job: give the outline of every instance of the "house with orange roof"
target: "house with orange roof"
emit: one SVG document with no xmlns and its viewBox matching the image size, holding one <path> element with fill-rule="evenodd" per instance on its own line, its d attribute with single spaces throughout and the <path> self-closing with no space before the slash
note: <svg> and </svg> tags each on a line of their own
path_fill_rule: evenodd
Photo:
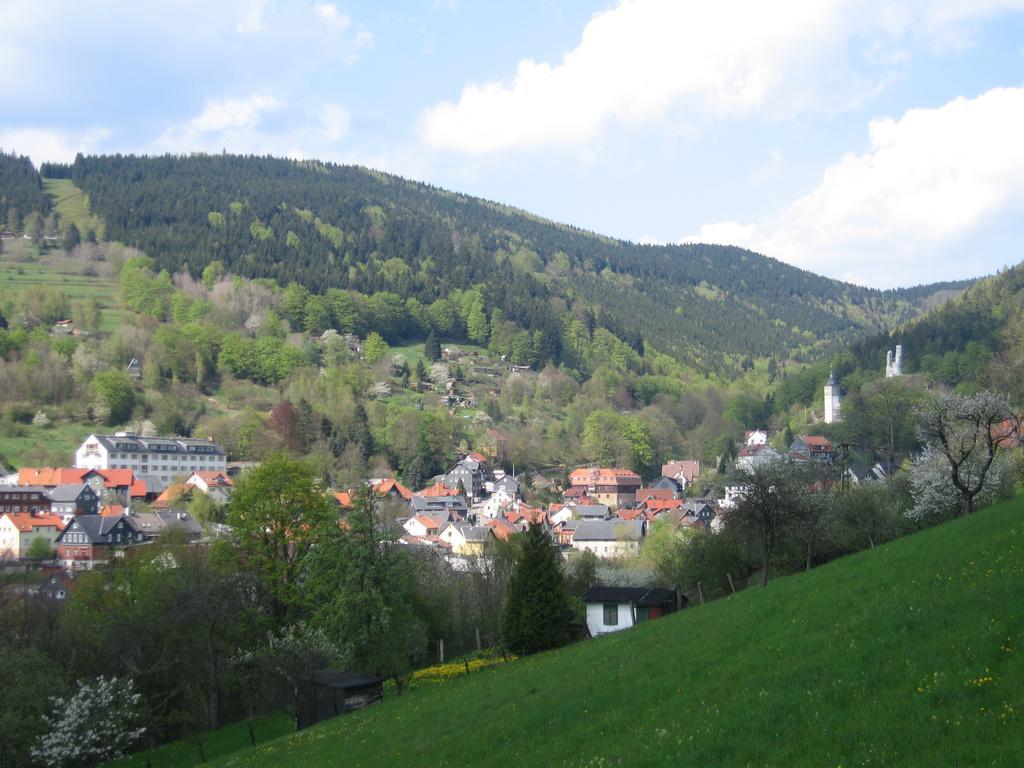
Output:
<svg viewBox="0 0 1024 768">
<path fill-rule="evenodd" d="M 216 503 L 223 504 L 230 502 L 234 484 L 232 480 L 225 471 L 211 470 L 199 470 L 190 475 L 186 481 L 186 485 L 193 487 L 205 494 Z"/>
<path fill-rule="evenodd" d="M 833 445 L 826 437 L 815 435 L 801 435 L 792 442 L 789 452 L 793 461 L 802 462 L 814 461 L 822 464 L 829 465 L 833 464 L 834 454 Z"/>
<path fill-rule="evenodd" d="M 29 548 L 35 539 L 42 538 L 53 548 L 61 531 L 65 528 L 61 517 L 47 513 L 15 512 L 6 512 L 0 515 L 0 559 L 20 559 L 26 557 Z"/>
<path fill-rule="evenodd" d="M 115 496 L 124 504 L 134 500 L 144 500 L 147 494 L 147 487 L 145 481 L 137 478 L 130 469 L 89 469 L 69 467 L 43 467 L 39 468 L 23 467 L 18 473 L 18 485 L 35 485 L 51 488 L 62 485 L 89 485 L 98 496 L 109 498 Z"/>
<path fill-rule="evenodd" d="M 334 498 L 337 502 L 340 508 L 344 510 L 348 510 L 352 507 L 353 503 L 352 495 L 350 491 L 343 491 L 334 493 Z"/>
<path fill-rule="evenodd" d="M 438 481 L 432 485 L 420 491 L 416 495 L 429 498 L 444 497 L 455 497 L 459 496 L 459 492 L 455 489 L 450 488 L 442 482 Z"/>
<path fill-rule="evenodd" d="M 635 503 L 636 495 L 642 484 L 640 476 L 630 470 L 622 468 L 596 468 L 591 467 L 574 470 L 569 476 L 570 489 L 582 492 L 599 503 L 615 508 L 630 506 Z"/>
<path fill-rule="evenodd" d="M 411 501 L 413 493 L 398 481 L 392 478 L 386 478 L 370 485 L 372 489 L 377 495 L 393 498 L 399 498 L 405 501 Z"/>
<path fill-rule="evenodd" d="M 184 483 L 173 483 L 166 488 L 151 504 L 152 509 L 167 509 L 181 502 L 185 496 L 189 493 L 192 487 Z"/>
<path fill-rule="evenodd" d="M 661 472 L 662 476 L 684 481 L 687 485 L 695 481 L 700 474 L 700 462 L 697 460 L 674 460 L 662 465 Z"/>
<path fill-rule="evenodd" d="M 418 514 L 408 519 L 403 525 L 403 529 L 411 535 L 420 538 L 430 536 L 436 536 L 440 531 L 445 522 L 441 520 L 425 514 Z"/>
</svg>

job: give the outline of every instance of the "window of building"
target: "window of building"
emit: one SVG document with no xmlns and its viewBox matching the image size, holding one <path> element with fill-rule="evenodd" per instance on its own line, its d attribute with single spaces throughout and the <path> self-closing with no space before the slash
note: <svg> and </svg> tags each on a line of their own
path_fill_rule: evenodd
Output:
<svg viewBox="0 0 1024 768">
<path fill-rule="evenodd" d="M 605 626 L 617 626 L 619 622 L 619 604 L 604 604 L 603 609 L 603 622 Z"/>
</svg>

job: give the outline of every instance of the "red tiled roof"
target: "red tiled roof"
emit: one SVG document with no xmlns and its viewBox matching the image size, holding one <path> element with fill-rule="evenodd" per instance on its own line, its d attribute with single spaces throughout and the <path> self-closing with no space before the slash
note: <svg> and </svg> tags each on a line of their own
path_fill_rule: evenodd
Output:
<svg viewBox="0 0 1024 768">
<path fill-rule="evenodd" d="M 145 483 L 136 479 L 131 469 L 89 469 L 65 467 L 42 467 L 38 468 L 26 467 L 19 470 L 19 485 L 37 485 L 47 487 L 84 483 L 87 475 L 94 472 L 104 479 L 104 487 L 108 489 L 112 488 L 127 487 L 132 488 L 132 496 L 145 495 Z M 141 483 L 141 494 L 135 494 L 135 486 Z"/>
<path fill-rule="evenodd" d="M 0 517 L 6 517 L 17 527 L 20 532 L 27 533 L 39 527 L 55 527 L 58 531 L 63 530 L 64 526 L 62 519 L 59 516 L 50 514 L 40 514 L 34 515 L 30 513 L 20 512 L 9 512 L 1 514 Z"/>
<path fill-rule="evenodd" d="M 495 538 L 502 540 L 507 540 L 510 536 L 516 532 L 515 528 L 508 522 L 502 519 L 484 519 L 483 525 L 490 528 Z"/>
<path fill-rule="evenodd" d="M 439 481 L 431 486 L 420 491 L 418 495 L 425 497 L 442 497 L 449 496 L 453 497 L 459 495 L 457 490 L 448 488 L 443 482 Z"/>
<path fill-rule="evenodd" d="M 622 520 L 630 521 L 638 518 L 644 515 L 644 510 L 639 508 L 620 510 L 617 515 Z"/>
<path fill-rule="evenodd" d="M 683 499 L 671 499 L 665 500 L 651 499 L 644 502 L 644 507 L 651 512 L 658 512 L 673 509 L 678 509 L 683 507 Z"/>
<path fill-rule="evenodd" d="M 125 514 L 125 508 L 119 504 L 110 504 L 103 507 L 100 512 L 101 516 L 115 517 L 119 517 Z"/>
<path fill-rule="evenodd" d="M 671 489 L 651 488 L 645 488 L 637 491 L 635 500 L 639 503 L 649 499 L 668 500 L 672 499 L 675 492 Z"/>
<path fill-rule="evenodd" d="M 184 483 L 173 483 L 166 488 L 152 503 L 152 507 L 157 508 L 164 508 L 179 500 L 188 490 L 190 486 L 188 486 Z"/>
<path fill-rule="evenodd" d="M 636 473 L 624 468 L 580 468 L 570 473 L 569 479 L 570 485 L 588 485 L 592 484 L 611 485 L 639 485 L 641 479 Z"/>
<path fill-rule="evenodd" d="M 818 450 L 832 450 L 832 444 L 828 439 L 822 436 L 814 435 L 801 435 L 800 439 L 810 448 Z"/>
<path fill-rule="evenodd" d="M 352 501 L 351 494 L 347 491 L 334 493 L 334 497 L 342 508 L 350 508 L 352 505 Z"/>
<path fill-rule="evenodd" d="M 411 499 L 413 495 L 411 491 L 396 480 L 388 478 L 373 486 L 373 490 L 380 495 L 390 495 L 394 489 L 401 497 L 407 501 Z"/>
<path fill-rule="evenodd" d="M 692 482 L 699 476 L 700 470 L 700 462 L 696 460 L 674 460 L 662 465 L 662 475 L 668 477 L 684 476 L 687 482 Z"/>
<path fill-rule="evenodd" d="M 209 486 L 229 487 L 234 485 L 233 481 L 224 473 L 217 471 L 207 470 L 193 472 L 193 476 L 200 478 L 205 483 Z"/>
<path fill-rule="evenodd" d="M 442 526 L 438 521 L 426 515 L 419 514 L 412 519 L 420 523 L 426 530 L 438 529 Z"/>
</svg>

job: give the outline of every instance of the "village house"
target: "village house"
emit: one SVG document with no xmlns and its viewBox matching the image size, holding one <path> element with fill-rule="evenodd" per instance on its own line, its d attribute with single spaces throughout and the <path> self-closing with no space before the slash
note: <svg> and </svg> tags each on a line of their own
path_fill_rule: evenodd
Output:
<svg viewBox="0 0 1024 768">
<path fill-rule="evenodd" d="M 113 558 L 123 556 L 125 549 L 129 546 L 142 543 L 145 537 L 143 532 L 134 530 L 130 524 L 126 515 L 120 516 L 89 515 L 76 517 L 65 527 L 55 542 L 59 560 L 64 567 L 71 569 L 91 569 L 98 565 L 106 564 Z"/>
<path fill-rule="evenodd" d="M 0 560 L 9 559 L 20 559 L 26 557 L 33 540 L 40 538 L 44 539 L 52 549 L 64 525 L 60 517 L 48 513 L 12 512 L 0 513 Z"/>
<path fill-rule="evenodd" d="M 84 483 L 78 484 L 57 485 L 49 489 L 48 494 L 51 501 L 50 513 L 63 517 L 65 521 L 77 515 L 86 515 L 97 514 L 99 510 L 100 498 L 90 485 Z"/>
<path fill-rule="evenodd" d="M 586 495 L 597 502 L 615 508 L 630 506 L 635 503 L 636 493 L 642 485 L 641 478 L 631 470 L 619 468 L 580 468 L 570 473 L 569 480 L 570 489 Z"/>
<path fill-rule="evenodd" d="M 768 444 L 756 444 L 754 445 L 746 445 L 739 451 L 736 462 L 737 468 L 746 471 L 754 471 L 759 467 L 782 459 L 782 455 Z"/>
<path fill-rule="evenodd" d="M 825 465 L 832 465 L 834 457 L 834 451 L 831 442 L 823 436 L 811 435 L 801 435 L 790 445 L 789 454 L 794 461 L 801 462 L 808 462 L 813 461 Z"/>
<path fill-rule="evenodd" d="M 479 557 L 485 554 L 487 543 L 496 539 L 491 528 L 486 526 L 474 526 L 467 523 L 452 523 L 446 525 L 439 534 L 439 538 L 450 546 L 453 555 Z"/>
<path fill-rule="evenodd" d="M 429 497 L 417 494 L 410 501 L 410 511 L 412 515 L 426 514 L 432 517 L 440 516 L 446 519 L 465 519 L 469 510 L 464 498 L 460 496 L 435 496 Z"/>
<path fill-rule="evenodd" d="M 671 478 L 683 482 L 685 487 L 696 480 L 700 474 L 700 462 L 697 460 L 674 460 L 662 465 L 661 472 L 662 476 Z"/>
<path fill-rule="evenodd" d="M 409 534 L 415 537 L 420 538 L 438 535 L 442 526 L 447 524 L 447 516 L 444 520 L 425 514 L 418 514 L 405 521 L 402 528 Z"/>
<path fill-rule="evenodd" d="M 413 494 L 410 490 L 393 478 L 385 478 L 371 481 L 370 486 L 376 495 L 393 499 L 399 499 L 407 502 L 412 500 Z"/>
<path fill-rule="evenodd" d="M 214 502 L 220 504 L 226 504 L 230 502 L 234 484 L 230 477 L 223 471 L 201 470 L 191 474 L 186 481 L 186 485 L 193 487 L 206 495 Z"/>
<path fill-rule="evenodd" d="M 17 513 L 22 512 L 34 514 L 49 513 L 51 509 L 51 501 L 48 495 L 49 489 L 41 486 L 0 486 L 0 513 L 9 512 Z"/>
<path fill-rule="evenodd" d="M 155 509 L 150 512 L 131 513 L 125 517 L 135 534 L 142 534 L 143 540 L 148 541 L 156 540 L 168 533 L 173 531 L 190 541 L 196 541 L 203 536 L 203 527 L 189 513 L 183 510 Z"/>
<path fill-rule="evenodd" d="M 130 469 L 92 469 L 69 467 L 23 467 L 17 474 L 16 485 L 36 485 L 51 488 L 61 485 L 89 485 L 102 503 L 119 503 L 129 506 L 132 501 L 144 501 L 147 494 L 146 482 L 138 479 Z"/>
<path fill-rule="evenodd" d="M 226 456 L 222 448 L 210 439 L 171 437 L 143 437 L 130 432 L 119 432 L 114 434 L 93 434 L 88 436 L 75 453 L 75 466 L 84 469 L 129 469 L 138 477 L 145 480 L 151 493 L 159 493 L 178 478 L 186 478 L 198 471 L 206 470 L 220 472 L 226 471 Z"/>
<path fill-rule="evenodd" d="M 586 605 L 587 628 L 592 637 L 627 629 L 637 624 L 658 618 L 676 610 L 677 595 L 673 590 L 643 587 L 610 587 L 597 585 L 591 587 L 581 596 Z"/>
<path fill-rule="evenodd" d="M 572 547 L 577 550 L 593 552 L 598 558 L 609 559 L 631 556 L 637 554 L 645 533 L 645 521 L 641 520 L 626 521 L 614 520 L 580 520 L 572 537 Z"/>
<path fill-rule="evenodd" d="M 604 504 L 571 504 L 566 505 L 574 519 L 583 520 L 606 520 L 611 518 L 612 514 L 610 508 Z"/>
<path fill-rule="evenodd" d="M 485 457 L 479 453 L 469 453 L 443 475 L 442 483 L 449 488 L 455 490 L 463 490 L 472 499 L 480 498 L 484 490 L 484 485 L 491 474 Z"/>
</svg>

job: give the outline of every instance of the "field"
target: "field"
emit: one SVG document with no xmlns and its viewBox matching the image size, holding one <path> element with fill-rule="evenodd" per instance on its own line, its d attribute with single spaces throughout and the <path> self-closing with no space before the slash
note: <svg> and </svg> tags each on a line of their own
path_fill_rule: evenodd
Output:
<svg viewBox="0 0 1024 768">
<path fill-rule="evenodd" d="M 828 565 L 621 633 L 409 692 L 401 697 L 214 763 L 235 768 L 284 765 L 323 766 L 385 766 L 1000 766 L 1016 764 L 1024 748 L 1024 499 L 1018 499 Z"/>
<path fill-rule="evenodd" d="M 102 239 L 104 235 L 104 225 L 102 219 L 89 213 L 87 199 L 83 192 L 76 187 L 70 179 L 43 179 L 44 188 L 46 192 L 52 196 L 54 209 L 66 223 L 75 223 L 83 237 L 90 228 L 94 231 L 98 238 Z"/>
<path fill-rule="evenodd" d="M 123 758 L 106 764 L 108 768 L 190 768 L 211 760 L 233 754 L 240 750 L 251 749 L 250 721 L 244 721 L 225 726 L 215 732 L 202 734 L 197 738 L 190 738 L 170 743 L 156 749 Z M 285 712 L 251 720 L 252 731 L 257 743 L 271 740 L 294 731 L 294 719 Z"/>
<path fill-rule="evenodd" d="M 8 290 L 17 291 L 32 286 L 46 286 L 58 288 L 66 293 L 72 302 L 79 302 L 95 298 L 100 304 L 103 314 L 102 330 L 108 332 L 116 328 L 123 313 L 116 301 L 116 281 L 113 277 L 82 273 L 89 267 L 80 260 L 69 258 L 60 250 L 52 251 L 40 257 L 29 241 L 17 240 L 5 244 L 5 251 L 0 256 L 0 291 Z"/>
</svg>

